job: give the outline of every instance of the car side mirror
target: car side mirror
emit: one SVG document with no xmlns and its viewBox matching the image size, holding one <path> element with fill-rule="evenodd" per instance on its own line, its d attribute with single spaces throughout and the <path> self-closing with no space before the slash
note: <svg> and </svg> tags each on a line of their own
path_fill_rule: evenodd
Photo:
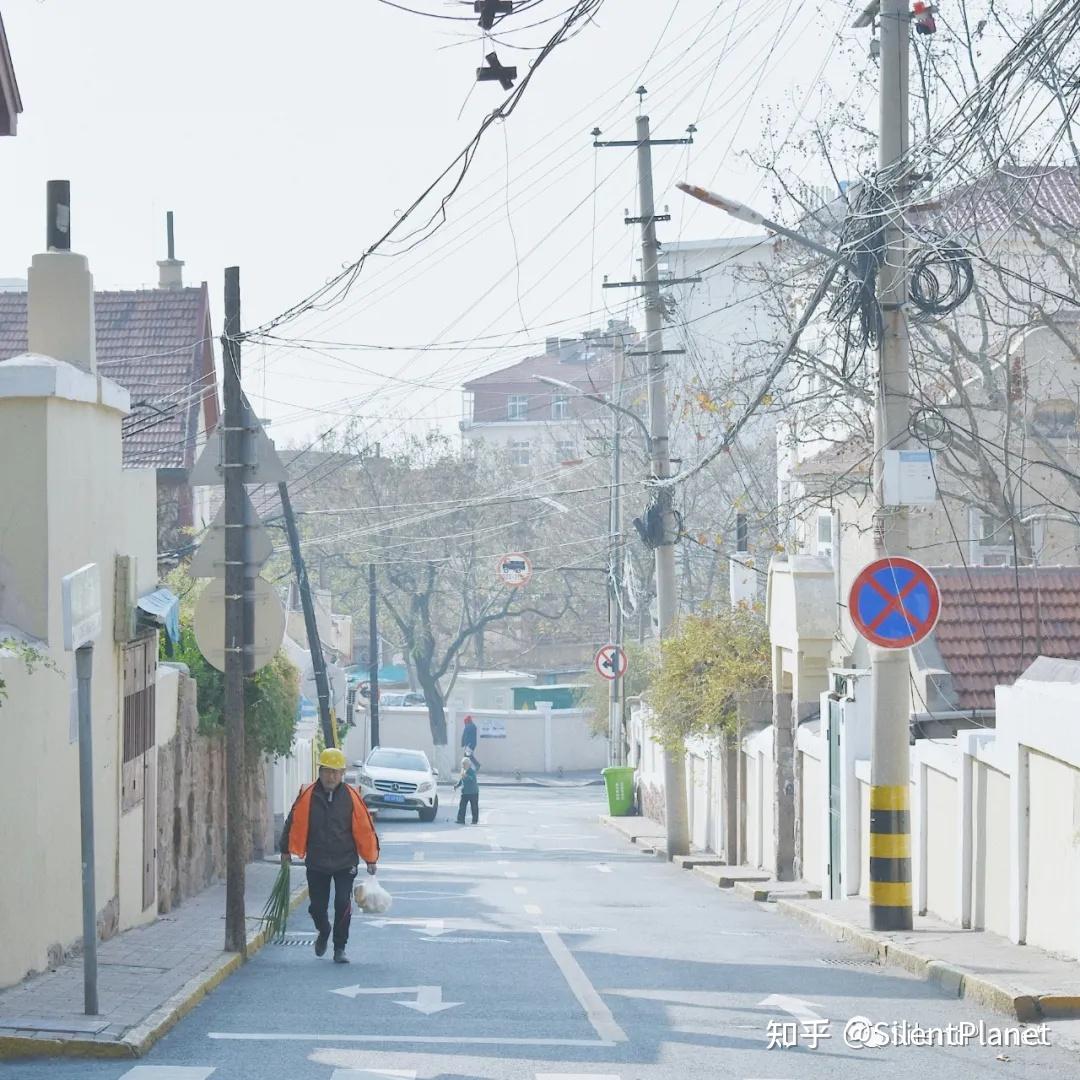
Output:
<svg viewBox="0 0 1080 1080">
<path fill-rule="evenodd" d="M 440 774 L 438 769 L 433 768 L 432 771 L 432 775 L 436 777 L 438 777 Z"/>
</svg>

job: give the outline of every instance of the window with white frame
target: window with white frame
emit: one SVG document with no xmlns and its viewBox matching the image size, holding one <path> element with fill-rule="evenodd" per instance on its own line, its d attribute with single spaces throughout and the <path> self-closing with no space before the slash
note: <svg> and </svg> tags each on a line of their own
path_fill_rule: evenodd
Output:
<svg viewBox="0 0 1080 1080">
<path fill-rule="evenodd" d="M 817 514 L 816 531 L 816 554 L 832 559 L 834 548 L 834 514 L 828 510 L 819 510 Z"/>
<path fill-rule="evenodd" d="M 528 409 L 528 397 L 525 395 L 517 395 L 513 394 L 508 396 L 507 401 L 507 419 L 513 421 L 527 419 Z"/>
<path fill-rule="evenodd" d="M 1043 539 L 1043 523 L 1037 519 L 1003 521 L 994 515 L 972 510 L 972 519 L 970 560 L 972 564 L 985 567 L 1027 565 L 1037 562 Z"/>
<path fill-rule="evenodd" d="M 530 444 L 526 441 L 518 441 L 509 443 L 509 453 L 511 465 L 518 467 L 527 467 L 530 463 Z"/>
<path fill-rule="evenodd" d="M 569 404 L 569 398 L 565 395 L 557 395 L 552 398 L 551 409 L 551 418 L 554 420 L 564 420 L 569 418 L 570 413 Z"/>
<path fill-rule="evenodd" d="M 576 444 L 572 441 L 560 441 L 555 444 L 555 450 L 556 460 L 562 462 L 577 461 L 577 449 Z"/>
</svg>

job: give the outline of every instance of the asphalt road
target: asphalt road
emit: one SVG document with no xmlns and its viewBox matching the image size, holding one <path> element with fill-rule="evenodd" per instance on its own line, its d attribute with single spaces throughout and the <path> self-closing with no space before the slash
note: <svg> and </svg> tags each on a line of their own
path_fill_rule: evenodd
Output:
<svg viewBox="0 0 1080 1080">
<path fill-rule="evenodd" d="M 1012 1022 L 966 1004 L 915 978 L 868 964 L 864 956 L 803 929 L 766 907 L 727 895 L 697 876 L 642 855 L 596 821 L 604 806 L 600 789 L 484 789 L 479 826 L 458 826 L 446 806 L 434 824 L 382 815 L 383 856 L 380 878 L 396 899 L 386 918 L 355 915 L 348 967 L 314 958 L 306 909 L 296 912 L 287 945 L 268 947 L 204 1001 L 139 1063 L 53 1061 L 0 1065 L 0 1074 L 13 1080 L 355 1080 L 394 1077 L 430 1080 L 702 1080 L 718 1078 L 773 1080 L 1010 1077 L 1075 1077 L 1080 1069 L 1078 1056 L 1056 1047 L 912 1046 L 848 1048 L 844 1028 L 853 1017 L 934 1027 L 985 1023 L 989 1031 L 1017 1030 Z M 796 1044 L 768 1049 L 770 1037 Z"/>
</svg>

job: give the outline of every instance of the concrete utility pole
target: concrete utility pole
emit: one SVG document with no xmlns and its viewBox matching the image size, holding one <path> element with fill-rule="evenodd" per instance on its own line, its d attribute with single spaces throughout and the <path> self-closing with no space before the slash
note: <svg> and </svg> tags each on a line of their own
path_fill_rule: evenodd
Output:
<svg viewBox="0 0 1080 1080">
<path fill-rule="evenodd" d="M 649 448 L 652 480 L 666 480 L 671 476 L 666 393 L 666 366 L 662 327 L 662 305 L 658 268 L 659 245 L 656 236 L 656 220 L 670 221 L 670 214 L 656 215 L 654 203 L 651 146 L 692 144 L 695 128 L 690 124 L 687 138 L 651 139 L 648 116 L 637 117 L 636 140 L 599 141 L 600 129 L 593 130 L 594 147 L 636 147 L 639 177 L 639 217 L 625 217 L 625 224 L 640 223 L 642 240 L 642 281 L 605 282 L 604 288 L 643 288 L 646 325 L 646 351 L 634 351 L 630 355 L 647 355 L 649 391 L 649 426 L 646 438 Z M 655 549 L 657 590 L 658 633 L 661 640 L 670 633 L 678 611 L 674 550 L 678 537 L 678 527 L 670 485 L 654 487 L 654 507 L 650 514 L 658 524 L 651 542 Z M 689 852 L 685 755 L 681 748 L 664 752 L 666 845 L 669 859 Z M 701 281 L 698 277 L 669 280 L 668 284 Z M 647 91 L 639 86 L 637 93 L 642 101 Z"/>
<path fill-rule="evenodd" d="M 250 423 L 240 384 L 240 287 L 238 266 L 225 270 L 223 354 L 225 553 L 225 657 L 224 702 L 226 734 L 226 774 L 227 778 L 225 950 L 246 955 L 245 871 L 248 828 L 244 787 L 245 767 L 245 677 L 254 659 L 249 647 L 252 629 L 247 596 L 254 586 L 247 572 L 245 501 L 245 477 L 250 461 Z"/>
<path fill-rule="evenodd" d="M 623 574 L 623 547 L 621 491 L 621 416 L 617 410 L 611 410 L 613 425 L 611 465 L 610 526 L 611 547 L 609 595 L 609 641 L 620 648 L 624 648 L 621 597 Z M 622 718 L 622 677 L 617 666 L 609 688 L 609 765 L 620 765 L 624 763 L 625 753 Z M 625 342 L 621 341 L 614 358 L 612 395 L 616 406 L 621 407 L 624 370 Z"/>
<path fill-rule="evenodd" d="M 648 362 L 649 408 L 652 477 L 663 481 L 671 475 L 666 390 L 666 363 L 663 352 L 662 307 L 657 263 L 659 248 L 656 236 L 649 117 L 640 115 L 637 119 L 637 148 L 642 246 L 642 265 Z M 655 550 L 657 589 L 658 633 L 661 641 L 670 634 L 678 612 L 674 548 L 678 531 L 670 486 L 656 489 L 662 532 Z M 665 813 L 668 859 L 689 853 L 689 840 L 685 759 L 682 749 L 667 748 L 664 753 Z"/>
<path fill-rule="evenodd" d="M 332 703 L 324 656 L 316 618 L 308 573 L 303 559 L 297 527 L 286 483 L 282 481 L 279 485 L 279 494 L 304 618 L 319 706 L 321 724 L 325 745 L 329 747 L 337 746 L 338 742 L 332 711 Z"/>
<path fill-rule="evenodd" d="M 377 610 L 377 587 L 376 566 L 371 562 L 368 569 L 369 591 L 369 691 L 370 745 L 372 749 L 379 745 L 380 734 L 379 729 L 379 648 Z"/>
<path fill-rule="evenodd" d="M 907 0 L 882 0 L 880 8 L 880 119 L 878 184 L 884 186 L 885 212 L 884 258 L 878 276 L 878 290 L 883 316 L 876 403 L 873 482 L 875 505 L 874 538 L 876 558 L 908 556 L 909 530 L 906 507 L 885 505 L 884 450 L 900 448 L 908 439 L 910 412 L 909 351 L 905 307 L 908 297 L 908 279 L 902 210 L 909 186 L 904 181 L 909 129 L 908 100 L 910 23 Z M 909 649 L 884 649 L 871 644 L 872 698 L 870 881 L 871 928 L 878 930 L 911 930 L 913 923 L 910 846 L 909 679 Z"/>
</svg>

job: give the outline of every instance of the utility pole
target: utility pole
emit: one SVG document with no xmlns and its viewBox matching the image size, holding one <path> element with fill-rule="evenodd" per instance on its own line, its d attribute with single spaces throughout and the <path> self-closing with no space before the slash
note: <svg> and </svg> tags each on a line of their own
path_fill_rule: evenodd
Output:
<svg viewBox="0 0 1080 1080">
<path fill-rule="evenodd" d="M 225 270 L 223 352 L 225 555 L 225 650 L 224 703 L 226 734 L 226 781 L 227 785 L 225 950 L 246 955 L 245 869 L 248 829 L 244 787 L 245 767 L 245 677 L 254 660 L 249 646 L 252 630 L 249 596 L 253 591 L 253 580 L 247 575 L 245 477 L 250 465 L 250 423 L 240 383 L 240 287 L 238 266 Z"/>
<path fill-rule="evenodd" d="M 884 188 L 885 212 L 884 255 L 878 275 L 878 291 L 883 317 L 876 402 L 873 480 L 875 509 L 874 532 L 875 557 L 908 556 L 909 528 L 906 507 L 885 505 L 884 450 L 898 449 L 907 442 L 910 416 L 909 351 L 905 306 L 908 298 L 907 260 L 901 208 L 906 200 L 906 161 L 908 150 L 909 45 L 910 23 L 907 0 L 880 0 L 880 116 L 878 184 Z M 910 697 L 908 649 L 884 649 L 871 644 L 872 690 L 871 694 L 872 726 L 870 811 L 870 922 L 874 930 L 911 930 L 913 925 L 910 844 L 910 773 L 909 750 Z"/>
<path fill-rule="evenodd" d="M 377 587 L 376 568 L 374 563 L 370 563 L 368 571 L 369 587 L 369 694 L 370 744 L 372 749 L 379 745 L 379 683 L 378 679 L 379 661 L 379 647 L 377 613 Z"/>
<path fill-rule="evenodd" d="M 693 143 L 693 124 L 688 129 L 688 138 L 652 140 L 648 115 L 637 116 L 635 141 L 598 141 L 599 129 L 594 129 L 594 147 L 636 146 L 639 180 L 639 217 L 625 217 L 626 224 L 640 223 L 642 246 L 642 281 L 605 283 L 604 288 L 636 287 L 644 290 L 649 398 L 649 439 L 652 481 L 663 481 L 671 476 L 666 389 L 666 352 L 663 347 L 662 306 L 658 269 L 659 245 L 656 236 L 656 220 L 670 220 L 670 215 L 655 214 L 651 154 L 651 145 L 675 145 Z M 653 488 L 653 510 L 658 526 L 650 541 L 655 551 L 657 591 L 658 633 L 661 641 L 670 634 L 678 612 L 674 548 L 679 536 L 671 488 L 666 485 Z M 668 859 L 689 853 L 685 752 L 681 747 L 664 749 L 666 847 Z M 636 91 L 642 101 L 646 92 L 643 86 Z"/>
<path fill-rule="evenodd" d="M 613 425 L 611 465 L 610 524 L 611 544 L 609 594 L 609 639 L 612 644 L 624 649 L 621 597 L 623 574 L 623 552 L 621 486 L 621 416 L 617 410 L 611 410 Z M 617 665 L 609 687 L 609 765 L 620 765 L 624 763 L 625 752 L 622 717 L 622 678 Z M 613 379 L 612 396 L 617 407 L 621 408 L 626 340 L 622 340 L 613 360 Z"/>
<path fill-rule="evenodd" d="M 310 582 L 302 555 L 297 527 L 286 482 L 280 482 L 279 492 L 305 625 L 315 682 L 324 741 L 327 747 L 335 747 L 338 741 L 332 711 L 332 703 L 324 656 L 312 598 Z"/>
</svg>

